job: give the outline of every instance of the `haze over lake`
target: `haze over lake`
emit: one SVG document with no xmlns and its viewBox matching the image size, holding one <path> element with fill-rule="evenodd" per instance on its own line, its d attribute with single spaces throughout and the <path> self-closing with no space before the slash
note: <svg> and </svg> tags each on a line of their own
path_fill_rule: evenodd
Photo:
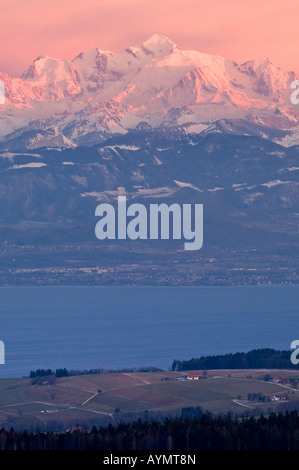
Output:
<svg viewBox="0 0 299 470">
<path fill-rule="evenodd" d="M 219 354 L 249 350 L 255 348 L 272 347 L 278 349 L 289 349 L 292 340 L 299 339 L 299 285 L 294 285 L 229 287 L 0 287 L 0 340 L 4 341 L 6 349 L 6 365 L 0 365 L 0 377 L 12 377 L 28 375 L 30 371 L 39 368 L 58 368 L 65 367 L 69 369 L 122 368 L 153 366 L 168 370 L 174 359 L 189 359 L 203 355 Z"/>
</svg>

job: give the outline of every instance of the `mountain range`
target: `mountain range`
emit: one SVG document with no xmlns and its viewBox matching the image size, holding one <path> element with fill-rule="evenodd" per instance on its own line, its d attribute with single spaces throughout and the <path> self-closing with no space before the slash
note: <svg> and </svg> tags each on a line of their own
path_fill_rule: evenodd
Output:
<svg viewBox="0 0 299 470">
<path fill-rule="evenodd" d="M 292 82 L 299 79 L 295 72 L 282 70 L 271 63 L 269 59 L 238 64 L 232 60 L 193 51 L 183 51 L 166 37 L 155 35 L 138 47 L 132 47 L 117 53 L 94 50 L 82 53 L 70 61 L 39 57 L 19 79 L 0 74 L 5 90 L 5 102 L 0 108 L 0 284 L 94 284 L 231 285 L 299 282 L 299 161 L 299 108 L 291 103 Z M 180 243 L 174 240 L 98 241 L 95 236 L 95 208 L 101 202 L 116 203 L 118 195 L 126 195 L 128 200 L 144 203 L 200 203 L 204 205 L 204 243 L 201 249 L 192 253 L 184 251 Z"/>
<path fill-rule="evenodd" d="M 210 132 L 237 133 L 264 137 L 288 147 L 299 143 L 299 109 L 290 102 L 291 82 L 299 79 L 299 75 L 292 71 L 286 71 L 272 64 L 270 60 L 251 60 L 241 64 L 223 57 L 194 51 L 184 51 L 165 36 L 153 35 L 139 47 L 130 47 L 120 52 L 103 51 L 97 48 L 79 54 L 71 61 L 39 56 L 20 78 L 11 77 L 4 73 L 0 73 L 0 79 L 5 85 L 5 104 L 0 106 L 0 149 L 5 150 L 31 149 L 43 147 L 56 147 L 65 148 L 100 143 L 112 135 L 121 135 L 133 130 L 142 130 L 166 128 L 175 128 L 187 133 L 205 134 Z"/>
</svg>

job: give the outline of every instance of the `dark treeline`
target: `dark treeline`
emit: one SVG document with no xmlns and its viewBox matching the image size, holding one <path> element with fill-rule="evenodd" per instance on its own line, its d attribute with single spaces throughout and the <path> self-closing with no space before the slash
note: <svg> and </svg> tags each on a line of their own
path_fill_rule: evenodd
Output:
<svg viewBox="0 0 299 470">
<path fill-rule="evenodd" d="M 174 360 L 172 367 L 172 371 L 197 370 L 222 369 L 273 369 L 298 369 L 298 365 L 293 365 L 290 359 L 291 353 L 290 351 L 279 351 L 269 348 L 262 349 L 255 349 L 248 352 L 230 353 L 230 354 L 210 356 L 203 356 L 199 358 L 193 358 L 190 360 Z"/>
<path fill-rule="evenodd" d="M 31 371 L 30 374 L 30 378 L 39 378 L 51 376 L 54 376 L 58 378 L 61 377 L 65 377 L 69 376 L 69 371 L 65 368 L 63 369 L 56 369 L 56 371 L 49 369 L 38 369 L 35 371 Z"/>
<path fill-rule="evenodd" d="M 192 418 L 179 418 L 167 419 L 163 422 L 153 421 L 139 421 L 129 424 L 121 423 L 116 426 L 109 425 L 106 429 L 93 427 L 90 431 L 79 430 L 62 433 L 44 432 L 29 433 L 25 431 L 0 430 L 0 450 L 171 450 L 299 450 L 299 416 L 297 411 L 277 414 L 272 413 L 267 417 L 236 419 L 229 415 L 213 417 L 209 414 L 203 414 L 200 419 Z"/>
<path fill-rule="evenodd" d="M 30 371 L 29 378 L 36 378 L 41 377 L 54 376 L 58 378 L 61 377 L 75 376 L 84 375 L 101 374 L 114 373 L 127 373 L 132 372 L 130 373 L 145 372 L 162 372 L 162 369 L 154 367 L 140 367 L 138 368 L 132 368 L 112 369 L 108 369 L 98 368 L 86 370 L 77 370 L 73 369 L 69 370 L 65 368 L 61 369 L 51 370 L 53 369 L 38 369 L 34 371 Z"/>
</svg>

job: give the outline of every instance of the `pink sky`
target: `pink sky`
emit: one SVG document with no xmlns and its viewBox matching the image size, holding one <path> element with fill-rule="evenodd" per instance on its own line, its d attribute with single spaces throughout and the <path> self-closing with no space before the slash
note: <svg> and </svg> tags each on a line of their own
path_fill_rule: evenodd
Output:
<svg viewBox="0 0 299 470">
<path fill-rule="evenodd" d="M 252 59 L 268 57 L 277 65 L 287 69 L 299 71 L 299 32 L 299 0 L 148 0 L 1 0 L 0 31 L 1 45 L 0 70 L 13 75 L 20 75 L 40 55 L 47 55 L 59 58 L 71 59 L 82 51 L 91 49 L 96 46 L 104 50 L 119 51 L 131 45 L 138 46 L 154 33 L 166 35 L 182 49 L 193 49 L 213 54 L 219 54 L 240 62 Z"/>
</svg>

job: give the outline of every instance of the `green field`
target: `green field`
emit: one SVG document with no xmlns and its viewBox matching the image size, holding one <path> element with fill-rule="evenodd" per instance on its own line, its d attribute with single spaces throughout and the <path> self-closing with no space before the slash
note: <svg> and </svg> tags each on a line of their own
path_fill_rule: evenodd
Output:
<svg viewBox="0 0 299 470">
<path fill-rule="evenodd" d="M 29 429 L 33 430 L 38 429 L 65 430 L 77 425 L 85 427 L 115 424 L 120 420 L 125 421 L 148 417 L 159 418 L 166 416 L 180 416 L 183 409 L 197 408 L 214 413 L 253 414 L 268 413 L 272 411 L 279 411 L 282 407 L 292 409 L 299 407 L 299 386 L 297 390 L 298 371 L 234 370 L 211 371 L 205 376 L 198 370 L 199 380 L 182 380 L 187 373 L 171 372 L 124 373 L 72 376 L 74 377 L 57 378 L 51 386 L 47 381 L 36 386 L 30 378 L 15 379 L 0 379 L 0 426 L 7 428 Z M 262 394 L 267 397 L 287 395 L 287 400 L 269 401 L 248 400 L 248 394 Z M 274 377 L 283 375 L 291 379 L 285 383 L 262 380 L 267 373 Z"/>
</svg>

